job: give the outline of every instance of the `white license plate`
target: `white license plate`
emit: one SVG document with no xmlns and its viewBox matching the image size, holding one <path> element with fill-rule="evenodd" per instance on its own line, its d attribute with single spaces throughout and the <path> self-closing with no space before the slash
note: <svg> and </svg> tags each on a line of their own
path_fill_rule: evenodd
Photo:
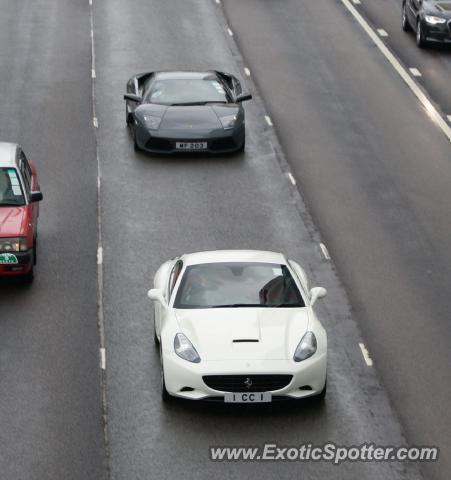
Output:
<svg viewBox="0 0 451 480">
<path fill-rule="evenodd" d="M 238 393 L 233 393 L 227 392 L 224 396 L 224 402 L 227 403 L 267 403 L 272 401 L 272 396 L 270 392 L 260 392 Z"/>
<path fill-rule="evenodd" d="M 207 148 L 207 142 L 176 142 L 176 149 L 179 150 L 206 150 Z"/>
</svg>

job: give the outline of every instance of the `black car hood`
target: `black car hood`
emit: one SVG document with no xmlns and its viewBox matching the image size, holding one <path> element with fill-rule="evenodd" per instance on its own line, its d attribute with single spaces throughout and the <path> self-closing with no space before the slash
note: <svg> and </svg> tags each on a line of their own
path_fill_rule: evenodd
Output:
<svg viewBox="0 0 451 480">
<path fill-rule="evenodd" d="M 143 104 L 137 108 L 136 113 L 147 115 L 157 116 L 162 118 L 159 128 L 161 130 L 175 130 L 179 131 L 200 130 L 209 130 L 222 128 L 220 117 L 238 114 L 239 108 L 236 104 L 218 105 L 211 104 L 207 105 L 179 106 L 168 106 L 152 104 Z"/>
<path fill-rule="evenodd" d="M 451 1 L 447 0 L 442 1 L 436 1 L 425 3 L 424 2 L 424 6 L 426 13 L 437 14 L 444 18 L 448 18 L 451 19 Z"/>
</svg>

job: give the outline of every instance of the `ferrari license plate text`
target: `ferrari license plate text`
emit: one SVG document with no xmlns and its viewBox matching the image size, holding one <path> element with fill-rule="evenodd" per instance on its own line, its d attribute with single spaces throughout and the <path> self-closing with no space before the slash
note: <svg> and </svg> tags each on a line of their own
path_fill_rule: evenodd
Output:
<svg viewBox="0 0 451 480">
<path fill-rule="evenodd" d="M 272 397 L 270 392 L 235 393 L 231 393 L 227 392 L 224 397 L 224 401 L 227 403 L 267 403 L 272 401 Z"/>
<path fill-rule="evenodd" d="M 179 150 L 206 150 L 207 148 L 207 142 L 176 142 L 176 149 Z"/>
</svg>

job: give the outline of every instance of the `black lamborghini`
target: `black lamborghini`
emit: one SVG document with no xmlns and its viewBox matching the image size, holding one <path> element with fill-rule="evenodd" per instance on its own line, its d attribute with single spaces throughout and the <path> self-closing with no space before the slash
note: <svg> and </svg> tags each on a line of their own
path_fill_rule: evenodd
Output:
<svg viewBox="0 0 451 480">
<path fill-rule="evenodd" d="M 201 72 L 181 71 L 151 72 L 135 75 L 127 82 L 127 92 L 124 96 L 126 103 L 126 123 L 131 127 L 135 149 L 155 153 L 197 152 L 224 153 L 244 150 L 245 142 L 245 115 L 242 102 L 252 98 L 251 94 L 244 94 L 240 83 L 234 75 L 216 71 Z"/>
</svg>

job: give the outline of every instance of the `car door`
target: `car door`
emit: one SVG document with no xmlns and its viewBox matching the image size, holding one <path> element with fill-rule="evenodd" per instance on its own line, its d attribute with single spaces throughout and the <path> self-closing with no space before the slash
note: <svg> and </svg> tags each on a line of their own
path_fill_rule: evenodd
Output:
<svg viewBox="0 0 451 480">
<path fill-rule="evenodd" d="M 417 19 L 418 14 L 420 10 L 422 4 L 422 0 L 406 0 L 408 8 L 407 9 L 407 13 L 409 17 L 409 20 L 412 26 L 416 29 Z"/>
<path fill-rule="evenodd" d="M 177 260 L 171 270 L 167 283 L 165 287 L 164 295 L 168 304 L 170 303 L 174 288 L 181 272 L 183 268 L 183 264 L 182 260 Z M 157 302 L 155 302 L 155 327 L 157 336 L 160 336 L 161 332 L 162 323 L 165 311 L 163 312 L 164 307 Z"/>
<path fill-rule="evenodd" d="M 19 154 L 19 167 L 23 181 L 24 182 L 28 201 L 30 201 L 32 191 L 36 191 L 40 190 L 34 165 L 30 162 L 28 160 L 24 152 L 21 150 Z M 30 203 L 29 207 L 31 211 L 31 220 L 34 239 L 36 237 L 38 216 L 39 216 L 39 202 Z"/>
</svg>

